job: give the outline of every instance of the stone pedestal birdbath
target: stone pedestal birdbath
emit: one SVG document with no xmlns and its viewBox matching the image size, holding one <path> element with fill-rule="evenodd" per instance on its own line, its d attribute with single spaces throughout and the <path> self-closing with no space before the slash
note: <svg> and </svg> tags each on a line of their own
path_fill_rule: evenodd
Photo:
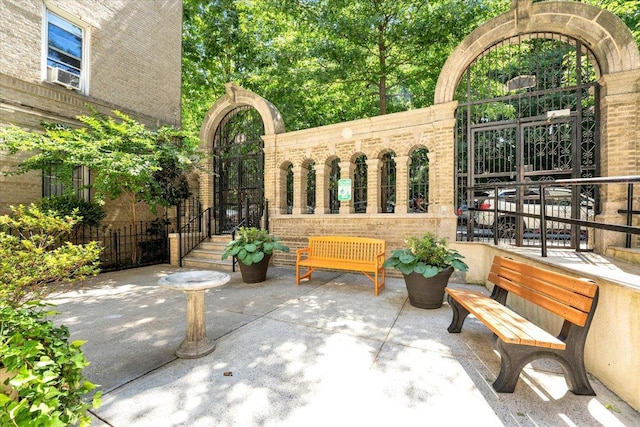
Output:
<svg viewBox="0 0 640 427">
<path fill-rule="evenodd" d="M 199 270 L 174 273 L 161 278 L 158 283 L 162 286 L 176 290 L 184 291 L 187 295 L 187 322 L 186 337 L 176 351 L 176 355 L 181 358 L 196 358 L 204 356 L 212 352 L 215 347 L 215 342 L 209 339 L 206 334 L 206 327 L 204 307 L 204 295 L 206 290 L 226 283 L 231 279 L 228 274 L 216 271 Z"/>
</svg>

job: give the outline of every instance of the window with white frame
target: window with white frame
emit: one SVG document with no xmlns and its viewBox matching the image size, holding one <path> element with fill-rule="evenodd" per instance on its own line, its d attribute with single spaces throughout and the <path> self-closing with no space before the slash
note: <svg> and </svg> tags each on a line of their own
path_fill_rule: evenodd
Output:
<svg viewBox="0 0 640 427">
<path fill-rule="evenodd" d="M 83 27 L 47 9 L 46 14 L 46 28 L 44 32 L 45 39 L 44 43 L 46 51 L 47 77 L 48 81 L 59 84 L 71 89 L 83 90 L 84 57 L 86 53 L 84 48 L 85 34 Z"/>
</svg>

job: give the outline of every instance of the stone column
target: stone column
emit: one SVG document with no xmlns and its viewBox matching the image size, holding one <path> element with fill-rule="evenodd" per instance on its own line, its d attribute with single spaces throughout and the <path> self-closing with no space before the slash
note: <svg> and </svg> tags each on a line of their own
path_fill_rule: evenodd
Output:
<svg viewBox="0 0 640 427">
<path fill-rule="evenodd" d="M 331 166 L 326 164 L 316 164 L 316 205 L 315 214 L 327 214 L 330 212 L 329 197 L 328 191 L 329 187 L 329 178 L 331 170 Z"/>
<path fill-rule="evenodd" d="M 293 203 L 292 214 L 299 214 L 306 213 L 306 177 L 307 171 L 304 167 L 300 166 L 293 166 Z"/>
<path fill-rule="evenodd" d="M 381 195 L 380 191 L 381 181 L 381 173 L 382 163 L 381 159 L 374 158 L 374 159 L 366 159 L 367 169 L 367 205 L 366 214 L 381 213 Z"/>
<path fill-rule="evenodd" d="M 409 167 L 411 163 L 411 156 L 395 156 L 396 168 L 396 198 L 395 213 L 407 213 L 409 210 Z"/>
</svg>

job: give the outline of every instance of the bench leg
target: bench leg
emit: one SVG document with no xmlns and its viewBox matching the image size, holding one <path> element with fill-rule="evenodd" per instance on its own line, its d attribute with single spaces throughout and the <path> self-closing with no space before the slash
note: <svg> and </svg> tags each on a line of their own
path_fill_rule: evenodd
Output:
<svg viewBox="0 0 640 427">
<path fill-rule="evenodd" d="M 315 268 L 307 267 L 306 273 L 302 274 L 300 270 L 302 268 L 296 264 L 296 285 L 300 284 L 301 280 L 306 279 L 312 280 L 311 279 L 311 275 Z"/>
<path fill-rule="evenodd" d="M 520 345 L 515 346 L 506 344 L 498 338 L 496 348 L 500 354 L 501 360 L 500 372 L 497 378 L 493 384 L 493 388 L 498 392 L 505 393 L 513 393 L 522 369 L 532 360 L 536 358 L 531 356 L 534 354 L 531 350 L 535 350 L 531 347 L 528 349 Z"/>
<path fill-rule="evenodd" d="M 452 322 L 448 328 L 448 332 L 453 333 L 460 333 L 464 322 L 466 318 L 469 314 L 469 311 L 467 310 L 448 294 L 447 295 L 447 300 L 452 309 L 453 315 Z"/>
<path fill-rule="evenodd" d="M 589 382 L 582 357 L 578 356 L 574 357 L 570 353 L 565 350 L 540 349 L 535 347 L 507 344 L 498 339 L 496 345 L 501 358 L 501 365 L 500 372 L 493 386 L 497 392 L 512 393 L 514 390 L 522 370 L 527 364 L 536 359 L 546 358 L 558 361 L 562 367 L 569 390 L 576 395 L 596 395 Z"/>
</svg>

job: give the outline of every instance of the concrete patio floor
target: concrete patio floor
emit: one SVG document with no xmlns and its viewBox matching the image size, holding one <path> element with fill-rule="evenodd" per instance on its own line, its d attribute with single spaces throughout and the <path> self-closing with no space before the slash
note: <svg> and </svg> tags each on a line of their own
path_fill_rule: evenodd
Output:
<svg viewBox="0 0 640 427">
<path fill-rule="evenodd" d="M 513 394 L 496 394 L 491 385 L 499 370 L 500 358 L 493 350 L 491 332 L 470 316 L 460 334 L 449 334 L 446 329 L 451 320 L 451 311 L 446 302 L 441 309 L 427 310 L 410 306 L 402 279 L 387 278 L 387 289 L 375 298 L 372 285 L 363 275 L 316 271 L 312 281 L 295 286 L 295 270 L 271 267 L 266 283 L 243 284 L 239 273 L 231 273 L 231 282 L 207 292 L 205 299 L 207 335 L 218 342 L 212 354 L 196 359 L 179 359 L 173 354 L 184 337 L 186 326 L 186 294 L 158 286 L 158 278 L 182 269 L 161 265 L 102 274 L 85 282 L 82 287 L 50 299 L 57 307 L 56 323 L 68 325 L 73 339 L 88 340 L 82 349 L 90 363 L 84 374 L 103 390 L 102 407 L 93 411 L 95 426 L 427 426 L 640 426 L 640 414 L 601 384 L 596 378 L 589 377 L 598 396 L 576 396 L 568 391 L 559 366 L 550 360 L 527 365 Z M 474 286 L 453 283 L 449 286 Z"/>
</svg>

